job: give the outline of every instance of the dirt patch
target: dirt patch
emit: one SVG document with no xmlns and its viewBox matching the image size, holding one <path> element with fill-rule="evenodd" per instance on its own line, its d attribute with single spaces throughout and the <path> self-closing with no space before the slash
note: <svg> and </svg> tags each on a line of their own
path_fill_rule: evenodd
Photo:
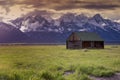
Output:
<svg viewBox="0 0 120 80">
<path fill-rule="evenodd" d="M 88 52 L 88 49 L 83 49 L 83 52 Z"/>
<path fill-rule="evenodd" d="M 113 45 L 113 46 L 110 47 L 112 48 L 118 48 L 118 46 L 117 45 Z"/>
<path fill-rule="evenodd" d="M 75 71 L 69 70 L 65 71 L 64 71 L 63 75 L 68 76 L 66 75 L 74 74 Z"/>
<path fill-rule="evenodd" d="M 120 73 L 116 73 L 116 74 L 110 77 L 97 77 L 91 76 L 89 77 L 93 80 L 120 80 Z"/>
</svg>

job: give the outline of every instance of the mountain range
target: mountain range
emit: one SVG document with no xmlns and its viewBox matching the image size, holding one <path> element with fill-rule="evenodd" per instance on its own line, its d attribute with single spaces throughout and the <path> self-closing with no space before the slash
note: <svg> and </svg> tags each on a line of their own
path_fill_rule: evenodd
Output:
<svg viewBox="0 0 120 80">
<path fill-rule="evenodd" d="M 48 16 L 44 16 L 40 14 L 37 14 L 27 15 L 23 17 L 20 17 L 14 20 L 11 20 L 10 23 L 8 23 L 0 22 L 0 43 L 65 43 L 66 38 L 71 34 L 69 33 L 83 31 L 94 32 L 100 35 L 105 41 L 106 42 L 120 42 L 120 23 L 115 22 L 109 19 L 107 19 L 103 18 L 100 14 L 97 14 L 91 17 L 89 17 L 83 14 L 77 15 L 72 13 L 68 13 L 61 16 L 61 17 L 57 19 L 53 19 L 52 17 Z"/>
</svg>

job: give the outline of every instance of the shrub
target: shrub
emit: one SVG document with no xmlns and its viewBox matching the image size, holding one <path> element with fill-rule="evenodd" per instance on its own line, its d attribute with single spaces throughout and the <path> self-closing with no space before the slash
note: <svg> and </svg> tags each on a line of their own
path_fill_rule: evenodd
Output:
<svg viewBox="0 0 120 80">
<path fill-rule="evenodd" d="M 55 80 L 65 80 L 65 79 L 62 74 L 57 73 L 55 76 Z"/>
<path fill-rule="evenodd" d="M 11 78 L 9 75 L 2 73 L 0 73 L 0 80 L 12 80 L 12 76 Z"/>
<path fill-rule="evenodd" d="M 94 70 L 92 73 L 92 75 L 99 77 L 108 77 L 113 75 L 114 73 L 110 70 L 101 70 L 97 69 L 99 70 Z"/>
<path fill-rule="evenodd" d="M 60 71 L 64 69 L 62 66 L 54 65 L 55 66 L 50 66 L 49 69 L 51 71 Z"/>
<path fill-rule="evenodd" d="M 114 74 L 114 71 L 107 69 L 101 66 L 97 66 L 93 67 L 92 66 L 89 66 L 85 67 L 80 67 L 78 71 L 78 74 L 82 74 L 80 73 L 84 74 L 91 75 L 99 77 L 104 77 L 102 76 L 106 77 L 111 76 Z"/>
<path fill-rule="evenodd" d="M 89 67 L 83 66 L 85 67 L 81 66 L 77 71 L 78 71 L 78 74 L 89 74 L 93 71 L 93 67 Z"/>
<path fill-rule="evenodd" d="M 0 73 L 0 80 L 23 80 L 21 76 L 17 74 L 8 74 Z"/>
<path fill-rule="evenodd" d="M 41 79 L 44 80 L 54 80 L 54 76 L 48 72 L 43 72 L 41 75 Z"/>
<path fill-rule="evenodd" d="M 41 79 L 42 80 L 66 80 L 64 79 L 62 74 L 57 73 L 54 75 L 49 72 L 43 72 L 40 77 Z"/>
</svg>

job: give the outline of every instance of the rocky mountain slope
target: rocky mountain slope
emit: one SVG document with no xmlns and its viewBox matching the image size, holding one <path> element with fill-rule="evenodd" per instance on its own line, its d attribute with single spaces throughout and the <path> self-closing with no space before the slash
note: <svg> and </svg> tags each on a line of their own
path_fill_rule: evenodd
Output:
<svg viewBox="0 0 120 80">
<path fill-rule="evenodd" d="M 4 36 L 5 37 L 11 38 L 15 40 L 15 42 L 19 42 L 19 40 L 24 42 L 37 43 L 64 43 L 66 39 L 71 32 L 77 31 L 84 31 L 95 32 L 99 34 L 106 42 L 113 41 L 120 41 L 120 24 L 112 21 L 108 19 L 104 19 L 100 14 L 97 14 L 92 17 L 88 17 L 83 14 L 77 15 L 70 13 L 68 13 L 63 15 L 58 19 L 53 19 L 49 16 L 46 17 L 38 14 L 34 14 L 27 16 L 29 15 L 10 21 L 16 26 L 14 26 L 7 24 L 1 22 L 0 25 L 0 33 L 4 34 L 2 36 L 0 36 L 1 43 L 3 41 L 4 43 L 4 39 L 7 39 L 2 37 Z M 13 37 L 12 37 L 8 35 L 6 36 L 4 32 L 5 32 L 6 28 L 8 33 L 12 34 Z M 14 29 L 10 30 L 12 29 L 8 29 L 12 27 Z M 8 41 L 6 42 L 9 42 L 9 38 Z"/>
</svg>

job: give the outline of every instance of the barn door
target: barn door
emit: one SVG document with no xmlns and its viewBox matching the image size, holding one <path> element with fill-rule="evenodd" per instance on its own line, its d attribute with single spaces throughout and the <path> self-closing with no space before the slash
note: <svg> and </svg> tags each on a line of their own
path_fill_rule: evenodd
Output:
<svg viewBox="0 0 120 80">
<path fill-rule="evenodd" d="M 91 44 L 91 48 L 94 48 L 94 42 L 92 40 Z"/>
<path fill-rule="evenodd" d="M 82 44 L 82 48 L 90 48 L 91 46 L 91 42 L 89 41 L 83 41 Z"/>
</svg>

